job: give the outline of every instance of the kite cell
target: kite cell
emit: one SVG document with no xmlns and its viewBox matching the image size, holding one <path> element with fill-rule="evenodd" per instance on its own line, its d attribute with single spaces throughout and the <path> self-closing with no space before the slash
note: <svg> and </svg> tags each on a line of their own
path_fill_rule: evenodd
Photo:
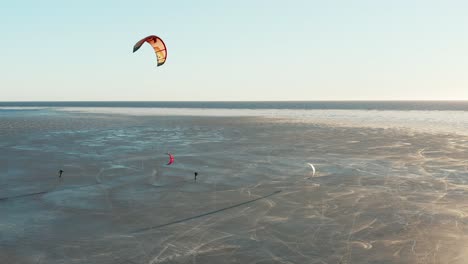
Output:
<svg viewBox="0 0 468 264">
<path fill-rule="evenodd" d="M 167 165 L 171 165 L 174 161 L 174 156 L 172 154 L 168 153 L 167 153 L 169 156 L 169 163 L 168 161 Z"/>
<path fill-rule="evenodd" d="M 154 35 L 152 35 L 144 38 L 139 41 L 135 44 L 133 48 L 133 52 L 135 52 L 146 42 L 152 46 L 156 54 L 157 60 L 157 66 L 160 66 L 164 64 L 166 60 L 167 56 L 167 50 L 165 45 L 163 41 L 158 37 Z"/>
</svg>

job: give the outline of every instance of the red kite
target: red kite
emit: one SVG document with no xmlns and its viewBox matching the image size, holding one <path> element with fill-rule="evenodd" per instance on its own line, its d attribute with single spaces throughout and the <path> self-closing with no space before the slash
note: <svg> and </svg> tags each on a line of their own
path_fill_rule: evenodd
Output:
<svg viewBox="0 0 468 264">
<path fill-rule="evenodd" d="M 174 161 L 174 156 L 172 154 L 168 153 L 167 153 L 169 156 L 169 163 L 168 161 L 167 165 L 171 165 Z"/>
<path fill-rule="evenodd" d="M 133 48 L 133 52 L 135 52 L 146 42 L 152 46 L 156 54 L 157 60 L 157 66 L 160 66 L 164 64 L 166 60 L 167 56 L 167 50 L 165 45 L 161 38 L 158 37 L 154 35 L 150 35 L 142 39 L 135 44 Z"/>
</svg>

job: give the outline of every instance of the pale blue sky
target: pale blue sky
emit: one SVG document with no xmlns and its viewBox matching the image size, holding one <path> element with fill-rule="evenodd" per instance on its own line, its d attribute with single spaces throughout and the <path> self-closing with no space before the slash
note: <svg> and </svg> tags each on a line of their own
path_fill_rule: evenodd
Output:
<svg viewBox="0 0 468 264">
<path fill-rule="evenodd" d="M 468 100 L 468 1 L 397 0 L 339 1 L 257 1 L 253 0 L 219 1 L 88 1 L 28 1 L 3 1 L 0 5 L 0 30 L 2 35 L 0 45 L 0 101 L 25 100 L 287 100 L 449 100 L 453 99 Z M 157 68 L 152 48 L 146 45 L 133 55 L 132 48 L 135 42 L 149 34 L 159 35 L 168 46 L 168 58 L 166 64 Z"/>
</svg>

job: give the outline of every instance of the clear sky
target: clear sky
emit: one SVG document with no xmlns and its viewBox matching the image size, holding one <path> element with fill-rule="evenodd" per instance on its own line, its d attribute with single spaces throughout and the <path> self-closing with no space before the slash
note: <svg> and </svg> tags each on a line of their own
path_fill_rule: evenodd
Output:
<svg viewBox="0 0 468 264">
<path fill-rule="evenodd" d="M 0 71 L 0 101 L 28 100 L 39 101 L 72 100 L 148 100 L 153 101 L 176 100 L 416 100 L 468 100 L 468 0 L 431 0 L 341 0 L 267 1 L 245 0 L 228 1 L 216 0 L 178 1 L 174 0 L 104 1 L 93 0 L 67 1 L 32 1 L 17 0 L 0 2 Z M 159 35 L 169 48 L 166 64 L 158 68 L 150 45 L 144 45 L 136 54 L 131 51 L 136 41 L 150 34 Z"/>
</svg>

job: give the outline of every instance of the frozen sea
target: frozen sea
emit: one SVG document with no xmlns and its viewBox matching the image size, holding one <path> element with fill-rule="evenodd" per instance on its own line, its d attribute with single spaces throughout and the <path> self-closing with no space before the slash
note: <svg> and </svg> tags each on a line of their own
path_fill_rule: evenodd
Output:
<svg viewBox="0 0 468 264">
<path fill-rule="evenodd" d="M 461 102 L 454 107 L 389 107 L 382 109 L 370 106 L 351 108 L 272 107 L 243 107 L 176 105 L 132 105 L 2 105 L 0 111 L 0 263 L 146 263 L 468 263 L 468 113 Z M 175 156 L 175 163 L 167 167 L 167 151 Z M 317 172 L 314 176 L 307 163 L 314 164 Z M 64 170 L 62 178 L 57 177 L 60 169 Z M 194 171 L 200 174 L 194 182 Z"/>
</svg>

